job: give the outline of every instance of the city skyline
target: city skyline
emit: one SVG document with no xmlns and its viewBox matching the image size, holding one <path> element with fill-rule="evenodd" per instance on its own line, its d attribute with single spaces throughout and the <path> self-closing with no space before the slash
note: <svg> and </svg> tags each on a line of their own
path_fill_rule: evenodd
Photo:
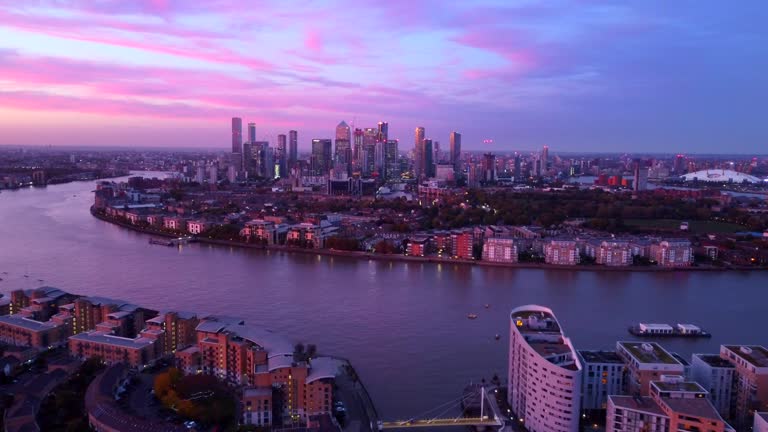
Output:
<svg viewBox="0 0 768 432">
<path fill-rule="evenodd" d="M 256 124 L 257 139 L 273 142 L 288 130 L 299 130 L 301 148 L 307 149 L 312 138 L 332 138 L 334 125 L 344 119 L 353 127 L 374 126 L 383 119 L 389 122 L 388 138 L 406 142 L 416 125 L 430 131 L 426 138 L 445 143 L 452 130 L 462 131 L 462 150 L 534 150 L 546 145 L 564 151 L 661 151 L 759 153 L 766 130 L 759 117 L 766 69 L 766 32 L 760 27 L 767 13 L 759 2 L 740 2 L 737 8 L 695 3 L 618 5 L 603 2 L 506 5 L 491 1 L 470 6 L 396 2 L 346 5 L 319 3 L 304 5 L 266 3 L 250 10 L 234 2 L 222 1 L 200 5 L 172 2 L 101 3 L 71 2 L 41 2 L 33 6 L 0 6 L 0 95 L 4 103 L 0 111 L 1 145 L 102 145 L 228 148 L 231 140 L 221 123 L 235 116 Z M 337 26 L 338 21 L 352 21 L 368 15 L 385 24 L 374 32 L 358 30 L 359 26 Z"/>
</svg>

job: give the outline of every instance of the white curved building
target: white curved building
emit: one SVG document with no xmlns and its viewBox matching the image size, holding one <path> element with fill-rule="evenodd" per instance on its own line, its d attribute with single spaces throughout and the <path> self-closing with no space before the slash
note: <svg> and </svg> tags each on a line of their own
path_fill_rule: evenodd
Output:
<svg viewBox="0 0 768 432">
<path fill-rule="evenodd" d="M 751 175 L 731 170 L 704 170 L 686 174 L 680 177 L 685 181 L 692 181 L 697 180 L 701 182 L 732 183 L 741 183 L 745 182 L 752 183 L 758 183 L 762 181 L 759 178 Z"/>
<path fill-rule="evenodd" d="M 570 340 L 565 336 L 551 309 L 536 305 L 527 305 L 511 310 L 511 325 L 508 385 L 508 401 L 514 413 L 529 432 L 577 432 L 579 428 L 581 376 L 582 366 Z"/>
</svg>

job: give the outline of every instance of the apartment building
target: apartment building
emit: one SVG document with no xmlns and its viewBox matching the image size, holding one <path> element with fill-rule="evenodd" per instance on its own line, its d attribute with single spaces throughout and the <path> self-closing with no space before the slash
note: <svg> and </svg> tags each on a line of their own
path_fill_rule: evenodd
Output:
<svg viewBox="0 0 768 432">
<path fill-rule="evenodd" d="M 650 246 L 650 259 L 656 262 L 658 266 L 667 267 L 677 267 L 690 266 L 693 261 L 693 252 L 690 241 L 686 240 L 665 240 Z"/>
<path fill-rule="evenodd" d="M 595 263 L 608 266 L 628 266 L 633 263 L 632 252 L 628 241 L 610 240 L 602 241 L 596 251 L 595 258 Z"/>
<path fill-rule="evenodd" d="M 513 412 L 529 432 L 577 432 L 579 427 L 582 365 L 570 341 L 564 334 L 552 311 L 542 306 L 530 305 L 513 309 L 510 315 L 511 331 L 509 353 L 508 384 L 508 401 Z"/>
<path fill-rule="evenodd" d="M 732 391 L 732 402 L 731 411 L 735 426 L 740 429 L 750 427 L 753 423 L 753 413 L 768 411 L 768 351 L 764 346 L 748 345 L 722 345 L 720 349 L 720 357 L 728 361 L 734 365 L 734 379 Z"/>
<path fill-rule="evenodd" d="M 578 354 L 583 368 L 581 391 L 581 411 L 586 412 L 607 410 L 608 396 L 622 394 L 624 386 L 624 360 L 614 351 L 593 351 L 579 350 Z"/>
<path fill-rule="evenodd" d="M 563 265 L 575 265 L 580 262 L 579 249 L 576 241 L 570 240 L 552 240 L 549 242 L 544 244 L 544 251 L 545 261 L 548 264 Z"/>
<path fill-rule="evenodd" d="M 691 379 L 702 385 L 703 388 L 708 391 L 708 396 L 713 405 L 723 418 L 729 419 L 731 416 L 731 409 L 732 389 L 734 381 L 735 368 L 732 363 L 716 354 L 693 354 L 692 358 Z"/>
<path fill-rule="evenodd" d="M 155 361 L 163 355 L 164 335 L 162 330 L 142 330 L 138 338 L 130 338 L 107 333 L 101 331 L 93 330 L 71 336 L 68 342 L 69 353 L 76 357 L 84 359 L 94 357 L 101 357 L 105 363 L 110 365 L 119 363 L 123 363 L 135 369 L 140 370 L 153 365 Z"/>
<path fill-rule="evenodd" d="M 626 362 L 625 394 L 645 396 L 649 396 L 651 382 L 658 381 L 664 376 L 678 376 L 683 377 L 685 373 L 685 367 L 671 354 L 655 342 L 616 342 L 616 353 Z"/>
<path fill-rule="evenodd" d="M 518 249 L 514 239 L 510 238 L 491 237 L 486 239 L 483 245 L 482 261 L 505 263 L 514 263 L 518 262 Z"/>
</svg>

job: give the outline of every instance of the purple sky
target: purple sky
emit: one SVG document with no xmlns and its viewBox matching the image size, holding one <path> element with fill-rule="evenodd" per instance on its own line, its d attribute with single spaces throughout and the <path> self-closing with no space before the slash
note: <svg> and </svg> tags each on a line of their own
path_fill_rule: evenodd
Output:
<svg viewBox="0 0 768 432">
<path fill-rule="evenodd" d="M 483 139 L 493 138 L 493 150 L 535 149 L 548 144 L 553 151 L 624 151 L 766 153 L 768 84 L 768 5 L 764 0 L 716 1 L 565 1 L 499 0 L 460 2 L 424 0 L 286 1 L 91 0 L 0 1 L 0 144 L 182 146 L 229 148 L 231 116 L 256 123 L 258 138 L 275 142 L 277 134 L 299 129 L 300 146 L 307 149 L 310 138 L 332 138 L 335 125 L 343 119 L 357 127 L 372 127 L 380 120 L 389 121 L 390 135 L 401 140 L 401 149 L 411 148 L 415 126 L 425 126 L 428 137 L 447 145 L 450 130 L 462 132 L 465 149 L 480 149 Z"/>
</svg>

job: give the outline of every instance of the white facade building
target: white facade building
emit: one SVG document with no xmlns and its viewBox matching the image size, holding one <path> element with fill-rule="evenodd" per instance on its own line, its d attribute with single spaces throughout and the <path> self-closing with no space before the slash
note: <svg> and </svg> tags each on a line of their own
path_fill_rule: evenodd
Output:
<svg viewBox="0 0 768 432">
<path fill-rule="evenodd" d="M 569 338 L 565 337 L 552 311 L 542 306 L 530 305 L 514 309 L 511 313 L 511 330 L 509 354 L 508 393 L 508 402 L 521 423 L 529 432 L 575 432 L 579 430 L 581 377 L 582 366 Z"/>
<path fill-rule="evenodd" d="M 691 371 L 692 379 L 697 382 L 709 392 L 709 397 L 713 405 L 724 418 L 730 418 L 730 408 L 735 367 L 728 361 L 722 358 L 717 354 L 694 354 L 692 357 L 692 364 Z"/>
</svg>

